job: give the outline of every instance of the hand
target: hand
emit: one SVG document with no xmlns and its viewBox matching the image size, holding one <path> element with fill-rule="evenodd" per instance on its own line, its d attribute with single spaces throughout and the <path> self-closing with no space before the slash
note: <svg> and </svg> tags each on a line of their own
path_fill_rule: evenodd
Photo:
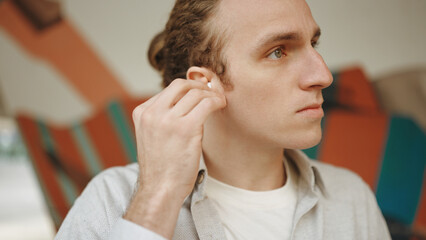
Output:
<svg viewBox="0 0 426 240">
<path fill-rule="evenodd" d="M 196 181 L 202 149 L 203 125 L 209 115 L 213 112 L 226 106 L 226 100 L 224 95 L 207 87 L 207 80 L 204 78 L 200 80 L 191 80 L 177 79 L 161 92 L 134 109 L 133 113 L 140 170 L 139 179 L 140 185 L 125 217 L 146 227 L 156 230 L 166 236 L 170 236 L 173 232 L 175 221 L 168 229 L 164 229 L 164 218 L 161 224 L 156 224 L 160 214 L 168 213 L 170 219 L 170 211 L 177 215 L 185 197 L 191 192 Z M 138 218 L 134 213 L 139 213 Z M 131 210 L 136 211 L 131 214 Z"/>
<path fill-rule="evenodd" d="M 225 106 L 226 102 L 225 97 L 221 94 L 208 88 L 206 82 L 192 80 L 176 79 L 163 91 L 136 108 L 133 112 L 133 119 L 135 127 L 140 169 L 140 177 L 141 187 L 151 191 L 156 191 L 162 187 L 174 190 L 173 197 L 183 200 L 192 190 L 196 180 L 200 157 L 202 152 L 201 143 L 203 135 L 203 125 L 209 114 Z"/>
</svg>

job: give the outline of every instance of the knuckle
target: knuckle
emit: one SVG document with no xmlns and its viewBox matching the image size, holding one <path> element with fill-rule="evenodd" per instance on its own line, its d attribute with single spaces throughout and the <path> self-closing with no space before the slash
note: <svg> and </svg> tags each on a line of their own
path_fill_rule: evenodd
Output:
<svg viewBox="0 0 426 240">
<path fill-rule="evenodd" d="M 146 110 L 141 113 L 140 114 L 139 120 L 141 124 L 147 126 L 145 125 L 150 125 L 153 121 L 153 115 L 150 111 L 146 111 Z"/>
<path fill-rule="evenodd" d="M 132 113 L 132 117 L 133 121 L 137 121 L 139 119 L 142 112 L 143 111 L 142 106 L 138 105 L 140 106 L 137 106 L 137 107 L 133 109 Z"/>
<path fill-rule="evenodd" d="M 170 85 L 172 87 L 182 87 L 187 86 L 185 85 L 189 82 L 183 79 L 178 78 L 178 79 L 173 80 Z"/>
</svg>

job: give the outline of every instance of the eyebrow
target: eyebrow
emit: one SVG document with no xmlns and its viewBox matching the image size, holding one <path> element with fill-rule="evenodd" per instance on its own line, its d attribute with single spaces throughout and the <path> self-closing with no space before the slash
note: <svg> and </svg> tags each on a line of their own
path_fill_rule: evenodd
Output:
<svg viewBox="0 0 426 240">
<path fill-rule="evenodd" d="M 276 42 L 287 41 L 300 41 L 302 38 L 301 34 L 297 32 L 284 32 L 286 33 L 281 33 L 275 34 L 277 33 L 267 35 L 263 37 L 258 41 L 257 42 L 255 49 L 260 49 L 264 46 L 270 45 L 276 43 Z M 319 38 L 321 34 L 321 30 L 318 26 L 315 30 L 312 38 Z"/>
</svg>

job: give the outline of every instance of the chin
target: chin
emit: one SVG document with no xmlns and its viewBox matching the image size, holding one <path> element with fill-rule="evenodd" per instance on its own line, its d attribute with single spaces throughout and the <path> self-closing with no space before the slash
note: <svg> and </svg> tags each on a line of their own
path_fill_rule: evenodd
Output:
<svg viewBox="0 0 426 240">
<path fill-rule="evenodd" d="M 306 132 L 303 134 L 296 134 L 298 135 L 291 138 L 287 138 L 287 142 L 284 147 L 284 148 L 293 149 L 307 149 L 315 146 L 320 143 L 322 136 L 322 132 L 320 127 L 318 130 L 313 130 Z"/>
<path fill-rule="evenodd" d="M 310 141 L 306 141 L 298 148 L 296 149 L 306 149 L 311 148 L 315 146 L 320 143 L 321 139 L 321 136 L 317 137 L 319 138 L 311 139 L 308 140 Z"/>
</svg>

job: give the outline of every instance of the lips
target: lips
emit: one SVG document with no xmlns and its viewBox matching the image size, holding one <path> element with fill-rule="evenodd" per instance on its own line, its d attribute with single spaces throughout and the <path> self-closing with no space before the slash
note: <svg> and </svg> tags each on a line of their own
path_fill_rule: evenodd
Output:
<svg viewBox="0 0 426 240">
<path fill-rule="evenodd" d="M 324 115 L 324 113 L 322 107 L 321 108 L 322 102 L 320 103 L 316 103 L 308 105 L 304 107 L 296 112 L 298 115 L 303 117 L 306 118 L 321 119 Z"/>
<path fill-rule="evenodd" d="M 297 111 L 298 112 L 300 112 L 311 109 L 317 109 L 321 108 L 322 103 L 313 103 L 315 104 L 311 104 Z"/>
</svg>

